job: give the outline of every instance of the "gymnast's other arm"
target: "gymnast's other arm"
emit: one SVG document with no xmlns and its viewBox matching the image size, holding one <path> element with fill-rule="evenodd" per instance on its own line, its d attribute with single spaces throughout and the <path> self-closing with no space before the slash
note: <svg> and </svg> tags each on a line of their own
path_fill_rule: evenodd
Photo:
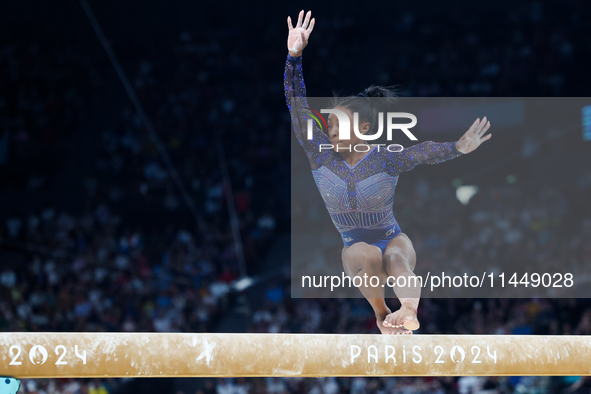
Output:
<svg viewBox="0 0 591 394">
<path fill-rule="evenodd" d="M 403 172 L 412 170 L 417 164 L 437 164 L 460 156 L 474 151 L 484 142 L 490 139 L 492 134 L 485 134 L 490 127 L 490 123 L 485 116 L 482 120 L 478 119 L 471 126 L 457 142 L 450 142 L 438 143 L 430 141 L 426 141 L 415 145 L 401 151 L 389 153 L 389 158 L 388 162 L 390 171 L 397 174 Z"/>
</svg>

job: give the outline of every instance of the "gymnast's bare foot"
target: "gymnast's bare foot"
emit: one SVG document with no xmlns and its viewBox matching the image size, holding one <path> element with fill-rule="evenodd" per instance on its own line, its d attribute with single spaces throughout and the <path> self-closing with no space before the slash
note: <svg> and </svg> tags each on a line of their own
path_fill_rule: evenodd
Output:
<svg viewBox="0 0 591 394">
<path fill-rule="evenodd" d="M 384 325 L 384 318 L 377 317 L 376 319 L 377 325 L 381 333 L 385 335 L 407 335 L 412 334 L 412 331 L 406 329 L 402 327 L 391 327 Z"/>
<path fill-rule="evenodd" d="M 388 314 L 385 318 L 383 324 L 385 327 L 392 328 L 404 328 L 410 330 L 417 330 L 420 326 L 417 317 L 417 310 L 409 306 L 403 305 L 398 311 Z"/>
</svg>

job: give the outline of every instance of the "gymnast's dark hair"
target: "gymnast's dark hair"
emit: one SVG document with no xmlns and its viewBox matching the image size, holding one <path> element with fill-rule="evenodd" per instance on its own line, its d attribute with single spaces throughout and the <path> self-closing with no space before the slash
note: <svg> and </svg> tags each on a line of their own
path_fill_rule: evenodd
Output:
<svg viewBox="0 0 591 394">
<path fill-rule="evenodd" d="M 383 86 L 372 85 L 355 96 L 340 96 L 335 93 L 331 102 L 332 108 L 339 106 L 348 108 L 352 112 L 357 112 L 359 115 L 359 123 L 370 122 L 370 128 L 367 134 L 373 134 L 378 128 L 378 112 L 392 111 L 392 106 L 396 103 L 398 95 L 398 89 L 394 86 L 385 87 Z M 379 101 L 374 98 L 381 98 Z"/>
</svg>

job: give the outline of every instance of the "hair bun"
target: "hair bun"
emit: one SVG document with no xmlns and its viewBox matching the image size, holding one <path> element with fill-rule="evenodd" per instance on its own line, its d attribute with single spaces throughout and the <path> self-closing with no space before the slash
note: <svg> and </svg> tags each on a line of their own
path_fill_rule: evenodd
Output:
<svg viewBox="0 0 591 394">
<path fill-rule="evenodd" d="M 366 97 L 397 97 L 396 90 L 392 87 L 388 87 L 372 85 L 366 89 L 361 93 L 357 96 Z"/>
</svg>

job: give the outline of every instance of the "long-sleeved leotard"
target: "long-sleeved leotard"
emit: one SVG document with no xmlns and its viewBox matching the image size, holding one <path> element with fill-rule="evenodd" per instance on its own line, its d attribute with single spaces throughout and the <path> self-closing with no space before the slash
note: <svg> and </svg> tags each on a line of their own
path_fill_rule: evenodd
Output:
<svg viewBox="0 0 591 394">
<path fill-rule="evenodd" d="M 455 142 L 437 143 L 430 141 L 423 142 L 398 152 L 391 152 L 383 147 L 374 147 L 353 167 L 348 164 L 340 154 L 331 149 L 319 149 L 321 144 L 332 144 L 329 138 L 314 122 L 312 140 L 307 139 L 307 125 L 309 114 L 305 109 L 307 105 L 305 85 L 302 73 L 301 56 L 296 58 L 288 54 L 284 74 L 284 89 L 286 99 L 290 112 L 295 135 L 305 151 L 310 163 L 314 179 L 333 222 L 343 239 L 345 246 L 361 241 L 378 246 L 384 251 L 387 242 L 401 232 L 393 213 L 393 203 L 396 186 L 399 174 L 412 169 L 419 164 L 434 164 L 443 162 L 461 155 L 455 146 Z"/>
</svg>

